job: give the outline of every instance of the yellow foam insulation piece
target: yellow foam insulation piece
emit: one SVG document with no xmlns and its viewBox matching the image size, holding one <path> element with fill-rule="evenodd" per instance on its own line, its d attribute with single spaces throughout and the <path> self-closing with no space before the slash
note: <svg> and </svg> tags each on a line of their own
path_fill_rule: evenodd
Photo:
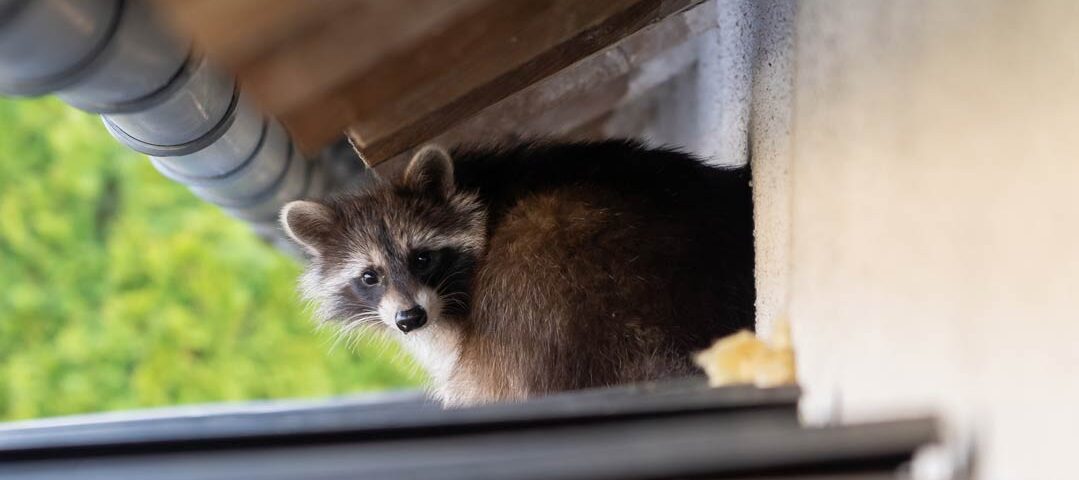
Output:
<svg viewBox="0 0 1079 480">
<path fill-rule="evenodd" d="M 705 372 L 712 387 L 740 384 L 751 384 L 764 388 L 796 383 L 796 373 L 793 349 L 790 338 L 789 323 L 784 319 L 776 322 L 770 341 L 764 341 L 749 331 L 742 331 L 717 340 L 711 347 L 696 354 L 694 360 Z"/>
</svg>

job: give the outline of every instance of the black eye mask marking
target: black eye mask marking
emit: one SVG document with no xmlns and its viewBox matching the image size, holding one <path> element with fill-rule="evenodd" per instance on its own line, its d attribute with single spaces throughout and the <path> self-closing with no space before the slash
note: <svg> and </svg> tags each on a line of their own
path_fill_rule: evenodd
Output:
<svg viewBox="0 0 1079 480">
<path fill-rule="evenodd" d="M 418 277 L 426 283 L 431 278 L 441 272 L 446 254 L 447 249 L 440 249 L 436 250 L 418 250 L 412 253 L 409 260 L 410 268 L 413 274 Z"/>
<path fill-rule="evenodd" d="M 474 269 L 475 260 L 472 256 L 460 252 L 452 248 L 444 248 L 436 250 L 416 253 L 427 253 L 425 260 L 418 259 L 419 255 L 414 254 L 414 271 L 424 284 L 433 289 L 442 298 L 444 305 L 444 312 L 451 315 L 462 315 L 467 314 L 469 307 L 469 289 Z"/>
</svg>

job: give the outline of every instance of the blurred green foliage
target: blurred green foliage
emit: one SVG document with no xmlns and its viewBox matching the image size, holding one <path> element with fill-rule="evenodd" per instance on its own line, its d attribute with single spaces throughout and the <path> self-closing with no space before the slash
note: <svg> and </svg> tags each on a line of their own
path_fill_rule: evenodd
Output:
<svg viewBox="0 0 1079 480">
<path fill-rule="evenodd" d="M 53 99 L 22 100 L 0 99 L 0 420 L 187 403 L 322 395 L 417 385 L 421 378 L 414 367 L 388 342 L 362 338 L 351 347 L 334 346 L 332 331 L 317 331 L 294 291 L 299 264 L 260 241 L 248 228 L 158 174 L 144 157 L 128 150 L 110 138 L 96 116 L 78 112 Z"/>
</svg>

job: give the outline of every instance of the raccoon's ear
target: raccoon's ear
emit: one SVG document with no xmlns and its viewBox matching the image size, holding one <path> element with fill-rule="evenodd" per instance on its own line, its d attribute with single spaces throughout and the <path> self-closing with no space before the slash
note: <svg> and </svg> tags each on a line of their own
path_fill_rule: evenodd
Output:
<svg viewBox="0 0 1079 480">
<path fill-rule="evenodd" d="M 443 149 L 437 146 L 429 145 L 423 147 L 414 155 L 405 171 L 403 179 L 405 186 L 414 191 L 433 194 L 441 198 L 446 198 L 453 193 L 455 184 L 454 179 L 453 165 L 450 155 Z"/>
<path fill-rule="evenodd" d="M 333 230 L 333 213 L 330 208 L 320 203 L 311 201 L 293 201 L 284 206 L 280 214 L 280 222 L 283 229 L 291 239 L 314 255 L 321 255 L 324 248 Z"/>
</svg>

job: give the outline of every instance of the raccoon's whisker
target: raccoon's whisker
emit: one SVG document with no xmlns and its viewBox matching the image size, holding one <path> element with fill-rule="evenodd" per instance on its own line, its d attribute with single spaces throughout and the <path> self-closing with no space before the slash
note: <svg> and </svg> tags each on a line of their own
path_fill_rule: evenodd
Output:
<svg viewBox="0 0 1079 480">
<path fill-rule="evenodd" d="M 439 294 L 462 294 L 467 296 L 469 292 L 458 290 L 456 290 L 444 292 L 440 290 L 439 289 Z"/>
<path fill-rule="evenodd" d="M 380 319 L 376 316 L 372 317 L 359 317 L 351 319 L 340 329 L 346 333 L 351 333 L 352 331 L 362 327 L 370 326 L 378 323 Z"/>
<path fill-rule="evenodd" d="M 384 357 L 386 348 L 389 346 L 390 339 L 385 335 L 375 335 L 373 338 L 373 344 L 378 350 L 376 354 L 379 357 Z M 399 361 L 399 358 L 394 360 Z"/>
<path fill-rule="evenodd" d="M 366 337 L 368 332 L 374 327 L 374 323 L 360 323 L 352 327 L 343 338 L 347 338 L 346 344 L 350 350 L 354 351 L 357 345 L 362 338 Z"/>
<path fill-rule="evenodd" d="M 334 352 L 339 344 L 343 341 L 348 337 L 346 328 L 342 328 L 336 330 L 333 335 L 333 341 L 330 347 L 329 351 Z"/>
<path fill-rule="evenodd" d="M 329 345 L 328 345 L 327 349 L 330 353 L 334 352 L 338 343 L 338 335 L 334 334 L 332 338 L 328 340 Z"/>
<path fill-rule="evenodd" d="M 453 298 L 442 298 L 442 300 L 448 304 L 457 306 L 463 308 L 467 307 L 469 305 L 464 301 L 459 299 Z"/>
<path fill-rule="evenodd" d="M 354 351 L 357 345 L 362 338 L 366 337 L 368 332 L 373 326 L 368 324 L 369 325 L 363 325 L 355 330 L 349 337 L 349 341 L 348 345 L 350 349 Z"/>
<path fill-rule="evenodd" d="M 441 287 L 436 289 L 436 292 L 441 300 L 446 303 L 463 309 L 467 309 L 469 305 L 468 305 L 471 299 L 469 293 L 464 291 L 443 292 Z"/>
<path fill-rule="evenodd" d="M 375 354 L 379 357 L 384 357 L 387 349 L 388 345 L 385 341 L 379 341 L 381 342 L 376 342 L 377 349 L 377 353 Z"/>
<path fill-rule="evenodd" d="M 346 318 L 344 325 L 340 326 L 335 333 L 336 339 L 331 348 L 335 348 L 343 339 L 356 336 L 356 334 L 361 333 L 368 327 L 378 323 L 379 319 L 377 314 L 367 313 L 359 313 Z"/>
<path fill-rule="evenodd" d="M 463 297 L 464 301 L 470 299 L 470 295 L 466 292 L 449 292 L 444 294 L 440 294 L 440 298 L 441 297 L 445 299 L 450 299 Z"/>
<path fill-rule="evenodd" d="M 358 326 L 368 322 L 367 320 L 361 319 L 350 319 L 338 328 L 338 332 L 344 332 L 346 333 L 358 327 Z"/>
<path fill-rule="evenodd" d="M 372 321 L 369 321 L 358 324 L 355 328 L 354 326 L 355 333 L 360 333 L 365 332 L 370 329 L 377 325 L 377 322 Z"/>
<path fill-rule="evenodd" d="M 463 302 L 469 299 L 467 296 L 462 297 L 461 295 L 449 294 L 445 295 L 441 295 L 440 298 L 447 301 L 459 301 Z"/>
<path fill-rule="evenodd" d="M 361 321 L 376 320 L 380 318 L 378 313 L 366 313 L 364 314 L 358 314 L 350 316 L 347 320 L 350 322 L 355 321 Z"/>
<path fill-rule="evenodd" d="M 452 272 L 448 275 L 443 278 L 435 289 L 436 292 L 441 292 L 442 288 L 452 279 L 458 275 L 467 273 L 467 269 L 462 268 Z"/>
<path fill-rule="evenodd" d="M 470 299 L 468 295 L 463 292 L 457 292 L 439 296 L 441 297 L 439 298 L 444 302 L 456 305 L 460 307 L 467 307 Z"/>
</svg>

